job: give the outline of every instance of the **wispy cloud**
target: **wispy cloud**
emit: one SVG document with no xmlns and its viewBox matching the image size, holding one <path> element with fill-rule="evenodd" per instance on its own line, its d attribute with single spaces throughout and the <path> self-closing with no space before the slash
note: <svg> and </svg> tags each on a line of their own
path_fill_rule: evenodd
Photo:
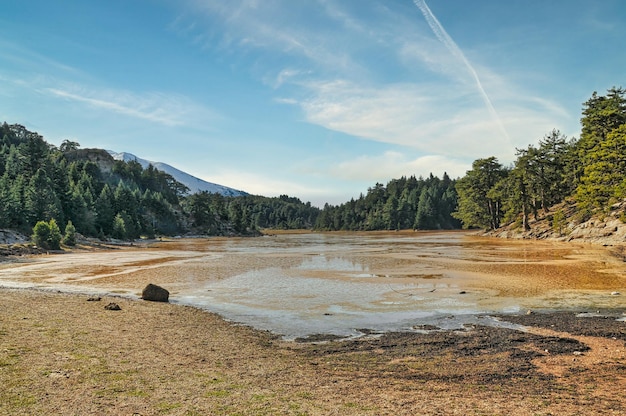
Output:
<svg viewBox="0 0 626 416">
<path fill-rule="evenodd" d="M 1 62 L 6 62 L 5 68 L 0 69 L 0 82 L 10 87 L 14 94 L 32 93 L 54 99 L 81 105 L 87 110 L 105 111 L 170 127 L 199 124 L 206 121 L 219 118 L 217 112 L 181 94 L 155 91 L 141 92 L 101 86 L 104 81 L 96 79 L 90 74 L 13 43 L 0 40 Z M 10 70 L 11 65 L 20 70 Z"/>
<path fill-rule="evenodd" d="M 21 72 L 38 72 L 44 67 L 47 73 L 55 72 L 73 76 L 85 77 L 84 72 L 76 68 L 44 55 L 36 52 L 16 43 L 0 39 L 0 47 L 1 57 L 0 61 L 19 67 Z"/>
<path fill-rule="evenodd" d="M 84 104 L 95 109 L 109 111 L 129 117 L 141 119 L 171 127 L 185 125 L 209 118 L 217 117 L 213 112 L 193 102 L 187 98 L 176 94 L 172 95 L 154 92 L 143 94 L 138 94 L 133 92 L 117 90 L 92 90 L 74 85 L 65 85 L 65 87 L 46 87 L 41 91 L 58 98 Z"/>
<path fill-rule="evenodd" d="M 457 84 L 450 86 L 438 84 L 393 84 L 375 87 L 362 86 L 341 80 L 306 84 L 310 97 L 299 101 L 287 100 L 283 102 L 300 106 L 309 122 L 351 135 L 379 142 L 405 146 L 427 154 L 437 154 L 458 159 L 471 160 L 485 156 L 485 152 L 504 158 L 513 155 L 513 146 L 507 138 L 503 137 L 493 119 L 471 87 Z M 523 146 L 534 141 L 553 128 L 555 119 L 564 119 L 567 113 L 559 106 L 549 101 L 534 99 L 528 103 L 521 96 L 507 103 L 501 117 L 515 132 L 512 140 L 515 146 Z"/>
<path fill-rule="evenodd" d="M 172 26 L 173 30 L 204 48 L 210 48 L 228 54 L 247 54 L 261 51 L 267 55 L 254 57 L 269 72 L 275 71 L 274 65 L 277 59 L 284 62 L 289 61 L 294 69 L 299 66 L 308 70 L 361 72 L 366 71 L 353 57 L 348 45 L 354 34 L 356 23 L 347 31 L 338 31 L 329 20 L 341 19 L 337 8 L 332 7 L 333 2 L 294 2 L 282 0 L 259 2 L 255 1 L 237 0 L 222 2 L 199 0 L 189 0 L 187 4 L 190 10 L 186 14 L 178 16 Z M 345 44 L 347 48 L 338 48 L 338 44 Z M 331 8 L 336 15 L 329 15 Z"/>
<path fill-rule="evenodd" d="M 296 69 L 291 68 L 287 68 L 280 71 L 278 75 L 272 79 L 266 80 L 266 83 L 273 86 L 274 89 L 280 88 L 283 84 L 288 83 L 294 79 L 300 77 L 310 75 L 312 71 L 304 71 Z"/>
<path fill-rule="evenodd" d="M 252 194 L 268 196 L 278 196 L 282 194 L 297 195 L 306 195 L 311 198 L 317 196 L 322 197 L 326 195 L 331 191 L 332 187 L 326 188 L 315 186 L 306 185 L 301 181 L 292 181 L 284 179 L 276 179 L 276 177 L 271 175 L 265 175 L 261 172 L 257 171 L 254 172 L 242 170 L 237 170 L 233 168 L 221 169 L 221 171 L 203 175 L 205 180 L 212 182 L 226 185 L 238 189 L 243 189 Z"/>
<path fill-rule="evenodd" d="M 443 43 L 453 56 L 455 56 L 467 69 L 472 76 L 480 93 L 484 100 L 487 107 L 500 128 L 501 131 L 505 138 L 510 141 L 509 136 L 493 105 L 491 100 L 486 92 L 476 71 L 462 51 L 450 36 L 430 9 L 424 0 L 414 0 L 415 5 L 419 8 L 437 38 Z"/>
<path fill-rule="evenodd" d="M 199 13 L 221 27 L 223 33 L 211 32 L 238 49 L 245 43 L 244 51 L 233 49 L 234 53 L 249 54 L 256 50 L 263 52 L 258 59 L 266 59 L 275 52 L 283 66 L 276 66 L 274 59 L 261 64 L 256 60 L 255 71 L 260 71 L 262 81 L 280 94 L 276 101 L 299 106 L 306 121 L 333 130 L 369 140 L 410 147 L 428 154 L 438 154 L 469 159 L 483 156 L 488 151 L 498 156 L 511 155 L 515 146 L 522 146 L 556 127 L 555 122 L 569 117 L 562 108 L 546 99 L 539 101 L 504 77 L 477 63 L 471 63 L 423 0 L 414 0 L 424 20 L 405 12 L 410 9 L 388 9 L 381 3 L 370 3 L 352 7 L 333 0 L 326 0 L 304 6 L 281 0 L 260 3 L 241 1 L 230 4 L 193 0 L 192 4 Z M 390 71 L 401 75 L 392 81 L 383 71 Z M 377 15 L 376 25 L 363 17 Z"/>
</svg>

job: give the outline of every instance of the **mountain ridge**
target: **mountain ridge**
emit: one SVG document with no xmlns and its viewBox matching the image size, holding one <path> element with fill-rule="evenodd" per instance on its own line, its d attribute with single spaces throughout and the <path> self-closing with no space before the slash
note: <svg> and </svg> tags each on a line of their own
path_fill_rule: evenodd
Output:
<svg viewBox="0 0 626 416">
<path fill-rule="evenodd" d="M 132 161 L 137 161 L 145 170 L 150 164 L 156 169 L 172 176 L 177 181 L 189 188 L 189 194 L 193 194 L 205 191 L 211 193 L 217 193 L 226 196 L 244 196 L 249 195 L 247 192 L 203 180 L 185 172 L 168 164 L 161 162 L 155 162 L 138 157 L 132 153 L 124 152 L 117 152 L 110 150 L 106 151 L 116 160 L 127 162 Z"/>
</svg>

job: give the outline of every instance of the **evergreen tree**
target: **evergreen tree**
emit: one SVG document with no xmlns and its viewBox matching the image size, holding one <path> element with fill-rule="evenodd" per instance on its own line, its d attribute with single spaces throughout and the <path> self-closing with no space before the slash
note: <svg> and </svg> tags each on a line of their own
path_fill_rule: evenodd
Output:
<svg viewBox="0 0 626 416">
<path fill-rule="evenodd" d="M 496 195 L 490 192 L 495 185 L 507 175 L 507 171 L 498 161 L 496 157 L 490 157 L 485 159 L 479 159 L 473 162 L 472 166 L 472 170 L 468 171 L 465 176 L 456 182 L 456 188 L 458 195 L 458 209 L 451 215 L 461 221 L 464 228 L 479 227 L 496 229 L 500 226 L 500 222 L 502 218 L 502 200 Z"/>
<path fill-rule="evenodd" d="M 128 234 L 126 228 L 126 223 L 122 215 L 118 213 L 114 218 L 113 222 L 111 226 L 113 239 L 114 238 L 123 240 L 128 238 Z"/>
<path fill-rule="evenodd" d="M 108 184 L 105 184 L 95 203 L 95 225 L 97 229 L 102 231 L 106 235 L 110 235 L 113 230 L 113 225 L 116 212 L 114 207 L 115 201 L 114 195 Z"/>
<path fill-rule="evenodd" d="M 60 200 L 54 191 L 52 182 L 43 169 L 38 169 L 31 178 L 24 192 L 26 216 L 27 220 L 30 224 L 34 224 L 39 220 L 49 220 L 53 218 L 57 218 L 62 219 L 63 213 Z"/>
<path fill-rule="evenodd" d="M 64 235 L 62 240 L 63 244 L 67 245 L 68 246 L 75 246 L 76 244 L 76 229 L 71 221 L 68 221 L 64 231 Z"/>
<path fill-rule="evenodd" d="M 595 91 L 592 96 L 584 105 L 582 122 L 582 132 L 577 148 L 579 160 L 579 181 L 576 191 L 576 197 L 583 209 L 599 208 L 606 209 L 608 204 L 621 196 L 624 162 L 624 131 L 622 127 L 626 122 L 626 93 L 624 89 L 612 87 L 605 96 L 599 96 Z"/>
<path fill-rule="evenodd" d="M 433 196 L 432 188 L 423 188 L 423 189 L 420 195 L 416 216 L 413 228 L 422 230 L 437 229 L 441 228 L 436 221 L 437 212 Z"/>
<path fill-rule="evenodd" d="M 597 144 L 587 157 L 580 183 L 577 189 L 577 198 L 584 204 L 597 208 L 607 209 L 610 204 L 626 197 L 626 124 L 624 124 L 608 133 L 605 139 Z"/>
</svg>

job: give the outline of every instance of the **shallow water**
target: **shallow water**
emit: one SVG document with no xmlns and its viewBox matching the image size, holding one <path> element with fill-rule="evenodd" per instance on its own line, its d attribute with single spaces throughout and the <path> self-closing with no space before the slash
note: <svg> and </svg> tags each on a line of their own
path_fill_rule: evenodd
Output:
<svg viewBox="0 0 626 416">
<path fill-rule="evenodd" d="M 227 319 L 295 338 L 319 333 L 351 336 L 370 331 L 419 330 L 426 324 L 448 329 L 476 323 L 499 325 L 498 321 L 488 316 L 495 314 L 524 312 L 528 309 L 576 309 L 623 308 L 625 298 L 612 292 L 626 293 L 624 261 L 606 248 L 581 244 L 514 241 L 475 237 L 463 232 L 413 232 L 407 233 L 363 233 L 287 234 L 255 238 L 226 238 L 174 240 L 153 245 L 149 248 L 36 257 L 28 261 L 0 265 L 0 284 L 7 286 L 29 286 L 85 292 L 105 292 L 135 296 L 148 281 L 170 289 L 172 302 L 197 306 L 219 313 Z"/>
</svg>

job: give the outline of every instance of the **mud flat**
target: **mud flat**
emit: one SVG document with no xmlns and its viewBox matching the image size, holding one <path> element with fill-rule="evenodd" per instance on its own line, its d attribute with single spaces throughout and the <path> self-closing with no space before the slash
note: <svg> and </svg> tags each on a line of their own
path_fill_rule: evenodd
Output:
<svg viewBox="0 0 626 416">
<path fill-rule="evenodd" d="M 15 285 L 0 291 L 0 414 L 223 415 L 386 415 L 551 414 L 620 415 L 626 413 L 626 330 L 624 297 L 624 293 L 623 260 L 606 249 L 590 246 L 512 243 L 433 233 L 418 236 L 378 235 L 352 235 L 333 240 L 296 236 L 254 239 L 242 245 L 238 240 L 172 241 L 148 248 L 136 247 L 97 253 L 75 253 L 24 259 L 0 266 L 0 283 Z M 222 317 L 203 308 L 141 301 L 134 298 L 148 280 L 171 289 L 173 298 L 225 290 L 212 300 L 230 293 L 249 303 L 240 287 L 241 276 L 258 277 L 252 270 L 288 270 L 286 278 L 316 279 L 333 284 L 352 282 L 367 286 L 382 280 L 384 307 L 417 307 L 416 297 L 426 298 L 448 290 L 447 298 L 475 296 L 479 306 L 492 308 L 487 326 L 480 319 L 448 330 L 419 319 L 412 320 L 408 331 L 378 331 L 367 326 L 357 328 L 361 338 L 336 340 L 335 333 L 308 334 L 296 342 Z M 316 319 L 342 318 L 341 314 L 313 308 L 309 313 Z M 117 303 L 121 310 L 104 309 L 110 303 Z M 507 306 L 506 313 L 496 313 L 501 305 Z"/>
<path fill-rule="evenodd" d="M 168 288 L 172 302 L 206 309 L 227 319 L 294 339 L 320 334 L 342 337 L 363 335 L 362 329 L 375 332 L 404 331 L 424 325 L 448 329 L 460 329 L 466 324 L 488 325 L 494 323 L 490 316 L 506 313 L 520 314 L 530 310 L 567 310 L 580 312 L 624 308 L 626 294 L 626 265 L 620 252 L 605 247 L 572 243 L 537 241 L 517 241 L 475 237 L 462 232 L 412 232 L 408 233 L 359 233 L 291 234 L 252 238 L 176 239 L 147 246 L 121 247 L 103 250 L 21 258 L 11 263 L 0 263 L 0 287 L 33 288 L 95 294 L 114 294 L 137 298 L 145 284 L 152 283 Z"/>
</svg>

